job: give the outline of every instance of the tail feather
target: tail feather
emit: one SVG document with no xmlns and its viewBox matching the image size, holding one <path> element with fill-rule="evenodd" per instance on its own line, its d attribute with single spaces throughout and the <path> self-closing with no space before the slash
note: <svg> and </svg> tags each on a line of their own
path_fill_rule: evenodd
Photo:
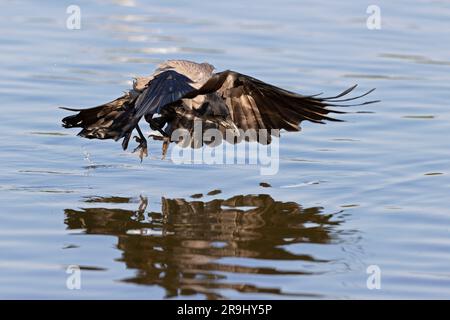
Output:
<svg viewBox="0 0 450 320">
<path fill-rule="evenodd" d="M 83 129 L 77 135 L 90 139 L 111 139 L 118 140 L 125 137 L 125 140 L 129 140 L 131 132 L 134 128 L 129 126 L 134 114 L 134 103 L 137 98 L 130 93 L 127 93 L 117 99 L 103 105 L 87 109 L 83 109 L 61 108 L 70 111 L 78 111 L 77 114 L 68 116 L 62 119 L 63 127 L 68 128 L 78 127 Z M 124 141 L 123 148 L 126 149 L 128 141 Z"/>
</svg>

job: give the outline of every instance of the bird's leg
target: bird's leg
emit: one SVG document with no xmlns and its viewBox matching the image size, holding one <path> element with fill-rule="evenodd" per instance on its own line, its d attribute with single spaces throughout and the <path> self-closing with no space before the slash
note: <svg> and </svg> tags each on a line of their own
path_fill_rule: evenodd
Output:
<svg viewBox="0 0 450 320">
<path fill-rule="evenodd" d="M 152 130 L 156 130 L 162 134 L 163 137 L 168 136 L 166 132 L 163 129 L 163 128 L 166 123 L 167 122 L 165 117 L 162 116 L 157 118 L 153 119 L 153 114 L 150 114 L 145 116 L 145 120 L 149 123 L 150 127 Z"/>
<path fill-rule="evenodd" d="M 156 119 L 150 119 L 149 122 L 150 125 L 153 130 L 155 130 L 155 129 L 159 132 L 165 137 L 168 137 L 168 134 L 165 132 L 157 121 L 154 120 Z"/>
<path fill-rule="evenodd" d="M 135 136 L 134 137 L 134 138 L 139 144 L 135 149 L 133 152 L 135 152 L 139 150 L 139 156 L 142 162 L 144 156 L 147 157 L 148 155 L 147 142 L 138 124 L 136 127 L 139 137 Z"/>
<path fill-rule="evenodd" d="M 145 120 L 149 123 L 151 129 L 153 130 L 157 130 L 162 136 L 152 134 L 148 136 L 151 137 L 155 140 L 163 141 L 162 148 L 162 159 L 164 160 L 166 156 L 169 144 L 170 144 L 170 135 L 163 129 L 168 122 L 169 122 L 169 123 L 168 127 L 170 127 L 170 122 L 171 117 L 166 114 L 164 114 L 159 117 L 153 119 L 153 114 L 150 114 L 145 116 Z"/>
<path fill-rule="evenodd" d="M 163 138 L 162 151 L 162 160 L 164 160 L 166 156 L 170 141 L 169 137 L 165 137 Z"/>
</svg>

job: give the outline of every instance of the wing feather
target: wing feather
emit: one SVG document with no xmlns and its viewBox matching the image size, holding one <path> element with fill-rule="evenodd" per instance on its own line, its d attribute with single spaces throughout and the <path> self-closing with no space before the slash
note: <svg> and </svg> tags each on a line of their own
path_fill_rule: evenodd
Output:
<svg viewBox="0 0 450 320">
<path fill-rule="evenodd" d="M 343 121 L 329 116 L 328 113 L 343 114 L 347 112 L 330 109 L 328 107 L 335 107 L 363 105 L 379 101 L 371 101 L 349 105 L 342 104 L 341 102 L 350 101 L 363 97 L 371 93 L 374 89 L 356 97 L 340 99 L 353 91 L 356 85 L 349 88 L 335 96 L 321 98 L 320 95 L 306 96 L 289 91 L 266 83 L 257 79 L 232 71 L 228 70 L 213 75 L 202 87 L 185 95 L 185 98 L 191 98 L 198 95 L 216 92 L 221 95 L 229 109 L 232 120 L 240 129 L 284 129 L 290 131 L 298 131 L 300 123 L 305 120 L 316 123 L 324 123 L 324 121 Z"/>
<path fill-rule="evenodd" d="M 167 70 L 157 75 L 148 83 L 147 87 L 139 97 L 136 102 L 135 119 L 139 119 L 146 114 L 159 113 L 161 108 L 177 101 L 183 98 L 183 96 L 195 90 L 191 85 L 193 82 L 190 78 L 173 70 Z"/>
</svg>

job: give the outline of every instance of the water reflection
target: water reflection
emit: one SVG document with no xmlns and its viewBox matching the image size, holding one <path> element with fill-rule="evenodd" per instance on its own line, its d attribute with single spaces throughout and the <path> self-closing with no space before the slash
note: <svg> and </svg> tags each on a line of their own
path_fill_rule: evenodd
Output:
<svg viewBox="0 0 450 320">
<path fill-rule="evenodd" d="M 147 212 L 148 198 L 141 197 L 139 201 L 133 198 L 117 197 L 93 197 L 84 200 L 86 208 L 76 209 L 65 209 L 65 223 L 69 229 L 81 229 L 88 234 L 101 234 L 114 235 L 118 237 L 117 247 L 122 251 L 121 261 L 129 268 L 137 270 L 136 275 L 121 281 L 144 285 L 158 285 L 165 289 L 167 297 L 201 294 L 210 299 L 223 298 L 220 290 L 227 289 L 243 292 L 264 293 L 283 295 L 288 295 L 276 286 L 268 287 L 229 280 L 229 274 L 288 275 L 308 276 L 315 273 L 304 266 L 331 262 L 305 253 L 299 253 L 286 248 L 292 245 L 302 243 L 324 244 L 335 243 L 338 239 L 337 226 L 342 223 L 342 217 L 335 214 L 325 214 L 322 207 L 302 208 L 298 203 L 277 201 L 265 194 L 258 195 L 241 195 L 226 199 L 216 199 L 208 201 L 162 198 L 161 212 Z M 136 201 L 137 211 L 120 208 L 105 208 L 113 206 L 125 206 Z M 276 261 L 290 261 L 290 269 L 286 269 L 279 265 Z M 243 258 L 253 259 L 250 267 L 243 264 Z"/>
</svg>

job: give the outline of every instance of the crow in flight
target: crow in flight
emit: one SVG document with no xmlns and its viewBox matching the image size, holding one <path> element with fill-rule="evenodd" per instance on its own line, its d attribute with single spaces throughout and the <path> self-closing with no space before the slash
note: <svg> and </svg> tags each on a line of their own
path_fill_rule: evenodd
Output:
<svg viewBox="0 0 450 320">
<path fill-rule="evenodd" d="M 87 109 L 62 108 L 79 113 L 64 118 L 62 121 L 65 128 L 79 127 L 83 129 L 77 135 L 91 139 L 111 139 L 118 140 L 123 138 L 122 146 L 125 151 L 135 128 L 139 136 L 133 136 L 139 145 L 134 151 L 138 151 L 141 161 L 147 154 L 147 142 L 139 126 L 140 121 L 143 117 L 153 130 L 157 131 L 162 135 L 151 135 L 154 139 L 163 141 L 163 158 L 171 141 L 171 134 L 177 129 L 187 129 L 191 134 L 196 121 L 201 121 L 204 130 L 212 128 L 222 131 L 231 130 L 236 133 L 237 138 L 233 143 L 239 142 L 239 133 L 250 129 L 257 130 L 271 130 L 271 134 L 275 135 L 282 129 L 289 131 L 299 131 L 301 121 L 306 120 L 316 123 L 325 123 L 322 121 L 342 121 L 327 115 L 330 113 L 341 114 L 345 112 L 327 108 L 361 105 L 377 102 L 371 101 L 351 105 L 342 103 L 357 99 L 371 93 L 373 89 L 359 96 L 350 98 L 344 97 L 354 89 L 356 85 L 335 96 L 321 98 L 321 94 L 307 96 L 288 91 L 243 74 L 228 70 L 213 74 L 214 68 L 210 63 L 199 63 L 183 60 L 169 60 L 159 65 L 153 74 L 147 77 L 134 78 L 133 88 L 117 99 L 102 105 Z M 270 144 L 270 133 L 268 139 Z"/>
</svg>

